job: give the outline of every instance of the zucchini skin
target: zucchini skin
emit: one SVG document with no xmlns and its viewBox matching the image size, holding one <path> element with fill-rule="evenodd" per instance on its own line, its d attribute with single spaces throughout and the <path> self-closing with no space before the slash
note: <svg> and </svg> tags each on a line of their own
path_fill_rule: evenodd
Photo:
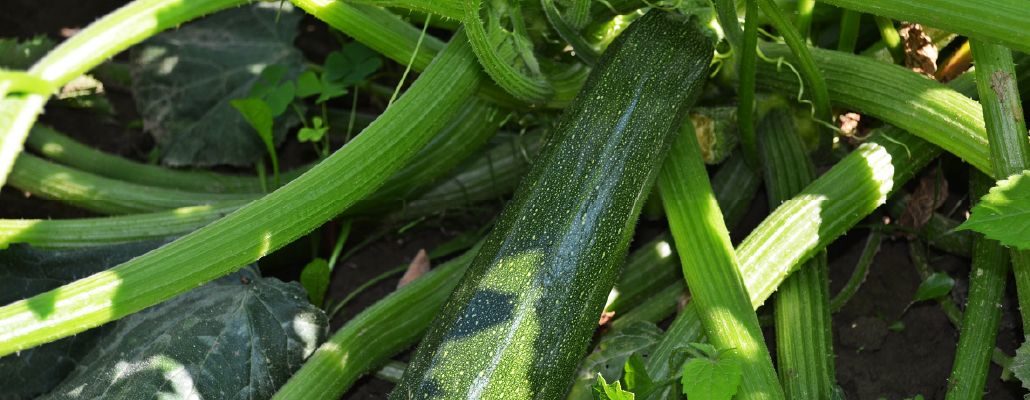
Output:
<svg viewBox="0 0 1030 400">
<path fill-rule="evenodd" d="M 713 51 L 712 40 L 697 22 L 656 10 L 635 21 L 608 49 L 580 92 L 562 115 L 552 135 L 463 278 L 435 320 L 391 398 L 395 400 L 468 398 L 553 399 L 564 397 L 595 328 L 605 300 L 618 275 L 640 210 L 687 108 L 697 99 L 706 78 Z"/>
</svg>

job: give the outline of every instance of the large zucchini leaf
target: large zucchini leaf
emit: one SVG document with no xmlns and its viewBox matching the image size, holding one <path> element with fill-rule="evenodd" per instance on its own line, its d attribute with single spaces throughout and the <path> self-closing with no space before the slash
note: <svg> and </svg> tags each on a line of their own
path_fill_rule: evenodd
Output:
<svg viewBox="0 0 1030 400">
<path fill-rule="evenodd" d="M 0 251 L 0 304 L 6 304 L 56 288 L 64 284 L 119 264 L 160 245 L 162 241 L 150 241 L 108 246 L 69 250 L 40 250 L 21 244 L 13 244 L 7 249 Z M 97 342 L 107 328 L 101 327 L 75 336 L 0 358 L 0 393 L 16 398 L 28 398 L 45 393 L 54 387 L 71 372 L 82 358 Z M 50 312 L 52 306 L 37 303 L 35 311 L 42 314 Z"/>
<path fill-rule="evenodd" d="M 46 399 L 269 399 L 325 338 L 328 324 L 324 312 L 308 303 L 305 293 L 299 284 L 282 282 L 273 278 L 261 278 L 254 268 L 245 268 L 164 303 L 118 321 L 66 379 Z"/>
<path fill-rule="evenodd" d="M 133 93 L 146 130 L 152 134 L 161 150 L 162 160 L 165 164 L 207 166 L 220 164 L 247 165 L 259 160 L 266 152 L 263 142 L 237 111 L 230 106 L 230 101 L 246 97 L 266 66 L 276 65 L 286 69 L 285 79 L 294 79 L 303 68 L 303 58 L 293 44 L 301 16 L 287 4 L 280 9 L 278 3 L 263 3 L 224 11 L 186 25 L 177 30 L 159 34 L 132 50 Z M 275 134 L 277 141 L 284 137 L 288 124 L 297 122 L 295 118 L 285 118 L 276 125 Z"/>
</svg>

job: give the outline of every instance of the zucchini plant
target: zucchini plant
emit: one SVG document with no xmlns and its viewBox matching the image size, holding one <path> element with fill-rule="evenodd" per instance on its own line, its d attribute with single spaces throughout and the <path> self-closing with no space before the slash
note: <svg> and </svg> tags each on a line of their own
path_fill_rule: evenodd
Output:
<svg viewBox="0 0 1030 400">
<path fill-rule="evenodd" d="M 0 357 L 0 393 L 18 398 L 360 398 L 715 399 L 917 398 L 928 393 L 953 399 L 1022 397 L 1009 377 L 1030 388 L 1030 341 L 1011 353 L 1030 326 L 1030 148 L 1024 101 L 1030 87 L 1030 9 L 1019 0 L 901 2 L 886 0 L 606 0 L 220 0 L 204 1 L 134 0 L 112 11 L 96 5 L 68 8 L 86 27 L 46 32 L 67 0 L 12 3 L 0 39 Z M 856 372 L 883 369 L 881 380 Z M 894 375 L 918 377 L 891 386 Z M 1010 272 L 1016 291 L 1004 291 Z M 918 274 L 899 273 L 913 262 Z"/>
<path fill-rule="evenodd" d="M 519 397 L 556 397 L 566 390 L 606 296 L 619 272 L 620 260 L 625 256 L 633 226 L 670 139 L 689 106 L 699 96 L 712 54 L 712 42 L 697 22 L 656 10 L 640 18 L 610 46 L 571 105 L 557 122 L 554 132 L 495 228 L 421 344 L 392 398 L 441 398 L 513 395 Z"/>
</svg>

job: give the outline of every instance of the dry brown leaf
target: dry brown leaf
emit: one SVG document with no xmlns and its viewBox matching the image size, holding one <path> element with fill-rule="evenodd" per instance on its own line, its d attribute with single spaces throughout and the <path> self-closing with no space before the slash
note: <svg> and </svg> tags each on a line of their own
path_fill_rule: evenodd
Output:
<svg viewBox="0 0 1030 400">
<path fill-rule="evenodd" d="M 397 288 L 400 288 L 410 283 L 430 271 L 430 260 L 425 249 L 420 249 L 414 258 L 410 263 L 407 270 L 398 282 Z"/>
<path fill-rule="evenodd" d="M 901 226 L 909 228 L 916 231 L 920 230 L 933 216 L 933 212 L 945 202 L 948 194 L 948 182 L 944 179 L 937 180 L 937 173 L 931 172 L 922 178 L 919 182 L 917 189 L 913 192 L 908 200 L 905 210 L 900 217 L 898 222 Z"/>
<path fill-rule="evenodd" d="M 921 25 L 907 22 L 902 24 L 898 32 L 903 40 L 905 55 L 905 65 L 912 70 L 923 75 L 933 78 L 936 70 L 938 55 L 938 50 Z"/>
</svg>

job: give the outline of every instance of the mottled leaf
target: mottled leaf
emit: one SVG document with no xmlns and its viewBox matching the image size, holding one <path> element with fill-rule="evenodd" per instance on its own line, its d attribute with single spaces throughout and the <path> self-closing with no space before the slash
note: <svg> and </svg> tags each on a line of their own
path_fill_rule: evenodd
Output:
<svg viewBox="0 0 1030 400">
<path fill-rule="evenodd" d="M 162 162 L 172 165 L 248 165 L 260 159 L 267 149 L 240 114 L 230 106 L 230 101 L 246 97 L 267 66 L 278 65 L 285 71 L 274 81 L 291 80 L 301 72 L 303 65 L 302 55 L 293 45 L 300 17 L 287 3 L 280 11 L 277 3 L 262 3 L 223 11 L 184 26 L 177 30 L 159 34 L 134 49 L 132 55 L 133 92 L 145 129 L 153 135 L 162 153 Z M 291 114 L 287 114 L 274 128 L 276 141 L 282 140 L 288 127 L 297 121 Z M 275 101 L 276 110 L 283 103 Z"/>
<path fill-rule="evenodd" d="M 269 399 L 315 349 L 326 334 L 327 320 L 322 311 L 308 303 L 303 289 L 297 283 L 284 283 L 274 278 L 261 278 L 254 268 L 245 268 L 173 299 L 120 320 L 113 325 L 100 343 L 81 362 L 71 375 L 45 398 L 52 399 Z"/>
<path fill-rule="evenodd" d="M 736 351 L 731 349 L 720 350 L 716 358 L 703 357 L 690 359 L 683 366 L 681 381 L 683 392 L 690 400 L 730 400 L 735 395 L 742 380 L 742 367 L 740 358 Z"/>
<path fill-rule="evenodd" d="M 1021 173 L 1013 175 L 1004 180 L 998 182 L 981 200 L 973 209 L 971 216 L 967 221 L 957 228 L 958 230 L 967 229 L 979 232 L 991 239 L 999 241 L 1005 245 L 1015 247 L 1019 249 L 1030 249 L 1030 170 L 1025 170 Z"/>
<path fill-rule="evenodd" d="M 49 250 L 37 249 L 21 244 L 14 244 L 0 252 L 0 304 L 6 304 L 44 292 L 119 264 L 159 246 L 163 241 L 144 242 L 69 250 Z M 101 327 L 70 337 L 0 358 L 0 392 L 13 398 L 31 398 L 49 391 L 64 379 L 99 339 L 107 327 Z M 42 316 L 53 311 L 53 304 L 32 304 L 33 310 Z"/>
</svg>

